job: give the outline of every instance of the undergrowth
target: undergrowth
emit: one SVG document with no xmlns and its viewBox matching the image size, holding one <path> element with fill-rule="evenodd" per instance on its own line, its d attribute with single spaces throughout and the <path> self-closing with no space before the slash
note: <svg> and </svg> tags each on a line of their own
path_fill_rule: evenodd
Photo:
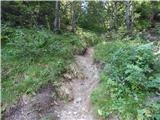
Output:
<svg viewBox="0 0 160 120">
<path fill-rule="evenodd" d="M 1 40 L 2 46 L 2 67 L 1 65 L 2 71 L 2 112 L 8 106 L 12 104 L 17 102 L 17 101 L 23 94 L 34 95 L 41 85 L 48 83 L 48 81 L 55 85 L 59 82 L 58 80 L 61 76 L 66 70 L 68 65 L 74 62 L 74 54 L 81 54 L 86 47 L 96 44 L 100 41 L 99 37 L 96 33 L 78 28 L 75 34 L 67 32 L 59 35 L 52 32 L 46 29 L 16 27 L 12 27 L 8 24 L 2 24 Z"/>
<path fill-rule="evenodd" d="M 143 41 L 131 40 L 130 41 L 122 40 L 123 41 L 105 42 L 98 44 L 95 48 L 95 56 L 94 54 L 96 60 L 101 62 L 104 66 L 102 71 L 100 75 L 101 82 L 99 86 L 92 94 L 92 101 L 95 106 L 97 113 L 105 119 L 109 118 L 109 116 L 113 116 L 118 115 L 121 120 L 160 120 L 160 101 L 159 103 L 160 97 L 156 93 L 160 92 L 160 72 L 158 67 L 160 63 L 159 58 L 160 56 L 155 56 L 153 52 L 154 45 L 151 43 L 144 43 Z"/>
<path fill-rule="evenodd" d="M 66 70 L 68 65 L 74 62 L 74 54 L 78 54 L 82 52 L 87 45 L 89 40 L 89 38 L 86 40 L 82 40 L 83 36 L 77 35 L 79 34 L 67 33 L 61 34 L 59 35 L 45 29 L 38 29 L 16 28 L 10 27 L 7 25 L 2 25 L 2 63 L 2 112 L 8 106 L 17 102 L 18 99 L 24 94 L 35 95 L 38 89 L 44 84 L 48 83 L 49 81 L 55 86 L 59 83 L 59 79 Z M 93 33 L 91 33 L 90 36 L 91 37 Z M 91 39 L 94 41 L 92 37 Z"/>
<path fill-rule="evenodd" d="M 102 41 L 103 41 L 103 39 L 100 34 L 101 33 L 96 33 L 92 31 L 86 30 L 83 29 L 78 27 L 76 33 L 81 39 L 84 46 L 86 47 L 93 46 L 97 44 Z"/>
</svg>

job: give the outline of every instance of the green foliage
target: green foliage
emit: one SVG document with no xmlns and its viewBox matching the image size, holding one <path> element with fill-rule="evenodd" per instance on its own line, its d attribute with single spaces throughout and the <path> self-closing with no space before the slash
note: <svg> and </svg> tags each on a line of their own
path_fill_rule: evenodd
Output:
<svg viewBox="0 0 160 120">
<path fill-rule="evenodd" d="M 3 106 L 10 104 L 17 101 L 21 95 L 25 93 L 30 95 L 34 95 L 35 93 L 41 85 L 46 84 L 49 80 L 54 85 L 62 74 L 62 73 L 66 71 L 68 65 L 73 62 L 73 55 L 77 52 L 82 51 L 84 48 L 82 43 L 80 37 L 74 34 L 66 34 L 58 35 L 44 29 L 40 30 L 41 29 L 37 29 L 15 28 L 17 29 L 12 28 L 10 33 L 10 27 L 4 25 L 4 28 L 2 32 L 3 35 L 6 36 L 6 42 L 3 46 L 2 51 L 2 102 Z"/>
<path fill-rule="evenodd" d="M 77 33 L 80 37 L 82 41 L 83 40 L 83 42 L 82 42 L 84 47 L 92 46 L 95 45 L 101 41 L 102 41 L 100 35 L 99 34 L 92 31 L 81 29 L 83 28 L 79 28 L 77 29 Z"/>
<path fill-rule="evenodd" d="M 106 30 L 113 31 L 111 30 L 116 30 L 122 27 L 126 30 L 126 26 L 125 22 L 126 22 L 125 16 L 126 10 L 126 2 L 124 1 L 117 1 L 116 4 L 116 14 L 115 12 L 114 1 L 102 2 L 104 1 L 77 1 L 75 11 L 76 25 L 88 30 L 91 30 L 97 32 L 106 32 Z M 53 29 L 53 23 L 55 16 L 55 1 L 2 1 L 2 23 L 8 22 L 13 26 L 39 27 L 42 26 L 48 29 Z M 159 21 L 160 17 L 159 16 L 160 7 L 159 1 L 153 1 L 155 2 L 147 1 L 135 1 L 134 12 L 134 22 L 133 27 L 140 31 L 144 29 L 147 29 L 153 25 L 155 21 Z M 61 29 L 66 30 L 70 24 L 72 14 L 71 11 L 71 1 L 61 1 L 60 7 L 61 17 Z M 154 21 L 150 21 L 153 14 L 153 17 Z M 130 11 L 130 15 L 132 16 L 132 14 Z M 130 6 L 132 6 L 131 3 L 130 1 Z"/>
<path fill-rule="evenodd" d="M 69 64 L 75 61 L 73 55 L 81 53 L 86 47 L 97 43 L 99 39 L 95 33 L 89 31 L 85 31 L 81 30 L 81 32 L 76 34 L 70 33 L 66 33 L 59 35 L 45 29 L 30 29 L 18 27 L 16 28 L 11 27 L 5 24 L 2 24 L 2 40 L 6 42 L 2 47 L 2 100 L 3 108 L 17 101 L 21 96 L 21 95 L 25 93 L 30 95 L 34 95 L 40 86 L 49 82 L 50 81 L 54 86 L 57 84 L 58 80 L 67 69 Z"/>
<path fill-rule="evenodd" d="M 52 25 L 52 24 L 54 13 L 54 2 L 52 1 L 45 2 L 41 1 L 22 1 L 2 1 L 2 23 L 4 23 L 8 22 L 13 26 L 23 26 L 30 27 L 37 26 L 37 27 L 41 25 L 42 26 L 44 26 L 49 29 L 48 27 L 48 23 L 51 27 Z"/>
<path fill-rule="evenodd" d="M 137 29 L 141 30 L 146 29 L 150 27 L 151 27 L 151 23 L 149 21 L 143 20 L 139 20 L 137 23 L 137 27 L 136 25 Z"/>
<path fill-rule="evenodd" d="M 2 48 L 4 46 L 9 39 L 10 38 L 11 38 L 14 32 L 14 29 L 12 27 L 8 27 L 10 26 L 6 24 L 2 24 L 1 26 L 2 30 L 1 28 L 2 32 L 1 30 L 1 38 Z"/>
<path fill-rule="evenodd" d="M 87 12 L 87 14 L 85 10 L 84 10 L 82 15 L 81 16 L 81 20 L 80 18 L 78 25 L 79 23 L 79 26 L 88 30 L 91 30 L 97 32 L 104 32 L 105 30 L 105 20 L 107 15 L 106 15 L 107 13 L 105 9 L 105 7 L 102 2 L 96 1 L 82 1 L 85 3 Z"/>
<path fill-rule="evenodd" d="M 82 45 L 79 37 L 75 35 L 67 35 L 65 34 L 60 36 L 60 35 L 53 34 L 53 33 L 46 30 L 36 30 L 20 29 L 16 29 L 13 36 L 10 39 L 7 43 L 7 47 L 14 49 L 14 52 L 13 50 L 9 52 L 9 49 L 7 54 L 9 54 L 12 56 L 18 57 L 19 59 L 23 59 L 27 58 L 27 60 L 29 60 L 34 61 L 39 59 L 40 58 L 49 56 L 56 57 L 60 56 L 66 59 L 68 59 L 72 58 L 73 54 L 72 50 L 73 51 L 74 51 L 73 48 L 81 48 L 82 50 L 83 46 Z M 74 47 L 72 48 L 72 46 L 76 46 Z"/>
<path fill-rule="evenodd" d="M 149 1 L 135 1 L 133 26 L 132 32 L 137 31 L 138 34 L 127 37 L 125 13 L 126 14 L 126 1 L 116 1 L 116 5 L 114 8 L 115 1 L 77 1 L 75 10 L 76 34 L 68 33 L 70 22 L 72 17 L 71 10 L 71 1 L 61 1 L 60 7 L 61 19 L 61 28 L 64 33 L 60 35 L 55 34 L 49 30 L 53 29 L 53 26 L 55 14 L 55 1 L 2 1 L 2 31 L 1 35 L 2 45 L 2 107 L 11 104 L 19 99 L 21 95 L 25 93 L 33 96 L 40 86 L 47 83 L 49 80 L 54 85 L 62 74 L 70 63 L 74 61 L 73 55 L 81 53 L 89 46 L 98 44 L 95 48 L 95 58 L 105 65 L 101 77 L 102 83 L 93 94 L 92 99 L 98 110 L 98 114 L 107 118 L 111 114 L 118 114 L 122 120 L 127 120 L 138 119 L 138 120 L 154 118 L 158 120 L 160 118 L 159 114 L 159 103 L 147 104 L 143 101 L 148 94 L 158 92 L 160 91 L 160 57 L 153 54 L 153 44 L 144 44 L 138 31 L 148 30 L 152 26 L 153 33 L 160 34 L 159 16 L 160 6 L 159 1 L 155 2 Z M 100 35 L 98 34 L 103 32 L 107 34 Z M 130 16 L 133 15 L 130 10 Z M 82 29 L 77 26 L 79 26 L 85 29 Z M 109 42 L 102 42 L 104 41 L 111 41 Z"/>
<path fill-rule="evenodd" d="M 126 46 L 122 43 L 123 42 L 118 41 L 116 42 L 106 42 L 98 43 L 100 44 L 96 45 L 95 52 L 95 56 L 98 61 L 105 62 L 109 59 L 111 58 L 113 52 L 117 50 L 119 46 L 120 47 Z"/>
<path fill-rule="evenodd" d="M 92 96 L 92 100 L 94 105 L 97 106 L 97 110 L 101 111 L 102 114 L 98 114 L 101 116 L 105 118 L 108 118 L 109 115 L 119 115 L 120 117 L 120 119 L 127 120 L 135 120 L 137 115 L 138 115 L 137 110 L 139 110 L 143 109 L 143 101 L 144 95 L 145 94 L 141 93 L 140 94 L 132 91 L 128 88 L 124 87 L 124 85 L 120 84 L 117 82 L 106 77 L 107 76 L 103 76 L 100 78 L 104 81 L 103 82 L 93 93 Z M 138 94 L 138 96 L 136 95 Z"/>
<path fill-rule="evenodd" d="M 157 68 L 160 68 L 160 55 L 158 55 L 155 61 L 155 66 L 154 66 L 158 73 L 159 71 L 160 73 L 160 69 Z"/>
<path fill-rule="evenodd" d="M 160 23 L 156 23 L 155 27 L 154 30 L 155 28 L 155 33 L 159 35 L 160 35 Z"/>
<path fill-rule="evenodd" d="M 154 57 L 153 50 L 153 43 L 145 44 L 137 43 L 133 41 L 129 42 L 125 41 L 126 42 L 114 42 L 107 42 L 98 44 L 95 49 L 95 58 L 99 61 L 103 62 L 105 66 L 102 71 L 100 79 L 101 79 L 101 83 L 99 87 L 93 92 L 92 96 L 92 100 L 96 107 L 99 115 L 105 117 L 103 118 L 108 118 L 109 115 L 119 115 L 122 120 L 141 120 L 154 118 L 154 114 L 158 111 L 153 107 L 148 106 L 145 102 L 147 95 L 148 97 L 151 93 L 159 90 L 159 68 L 155 67 L 158 63 L 158 59 Z M 155 101 L 154 104 L 158 104 Z"/>
</svg>

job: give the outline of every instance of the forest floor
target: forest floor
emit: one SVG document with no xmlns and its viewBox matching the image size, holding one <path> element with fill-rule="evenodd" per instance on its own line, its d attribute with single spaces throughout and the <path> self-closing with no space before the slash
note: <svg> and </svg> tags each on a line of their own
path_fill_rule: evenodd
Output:
<svg viewBox="0 0 160 120">
<path fill-rule="evenodd" d="M 94 120 L 96 119 L 91 106 L 90 96 L 92 92 L 97 85 L 99 81 L 98 74 L 98 68 L 97 64 L 94 63 L 93 56 L 93 48 L 88 48 L 85 54 L 83 55 L 77 55 L 75 56 L 76 64 L 78 68 L 82 73 L 85 76 L 82 78 L 75 78 L 69 81 L 68 82 L 70 85 L 71 92 L 68 94 L 72 94 L 73 98 L 70 101 L 66 102 L 60 100 L 58 101 L 54 100 L 53 96 L 53 87 L 50 85 L 41 88 L 41 89 L 36 95 L 36 96 L 32 98 L 26 95 L 23 95 L 21 99 L 17 105 L 8 111 L 4 117 L 5 120 Z M 63 84 L 67 84 L 67 82 L 66 83 Z"/>
</svg>

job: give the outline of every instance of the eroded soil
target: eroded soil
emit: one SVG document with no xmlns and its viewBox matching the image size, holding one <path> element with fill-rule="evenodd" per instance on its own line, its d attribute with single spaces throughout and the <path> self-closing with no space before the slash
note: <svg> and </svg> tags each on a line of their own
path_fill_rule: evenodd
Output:
<svg viewBox="0 0 160 120">
<path fill-rule="evenodd" d="M 81 56 L 79 55 L 75 56 L 76 62 L 77 65 L 79 70 L 83 73 L 84 77 L 76 78 L 72 79 L 66 83 L 63 83 L 70 86 L 70 92 L 67 94 L 73 94 L 68 96 L 72 96 L 69 102 L 60 101 L 56 101 L 54 98 L 52 86 L 48 85 L 43 89 L 33 98 L 28 97 L 27 95 L 24 95 L 16 106 L 11 109 L 7 111 L 3 119 L 8 120 L 94 120 L 96 119 L 92 111 L 92 109 L 90 99 L 90 95 L 93 90 L 97 85 L 99 81 L 98 74 L 98 70 L 96 64 L 94 64 L 93 57 L 92 58 L 93 53 L 93 49 L 89 47 L 86 51 L 85 55 Z"/>
</svg>

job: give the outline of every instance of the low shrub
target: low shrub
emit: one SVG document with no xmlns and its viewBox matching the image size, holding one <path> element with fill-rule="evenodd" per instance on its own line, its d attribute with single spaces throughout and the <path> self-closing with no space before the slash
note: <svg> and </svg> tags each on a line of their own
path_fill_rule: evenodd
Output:
<svg viewBox="0 0 160 120">
<path fill-rule="evenodd" d="M 27 58 L 28 61 L 29 59 L 29 58 L 34 61 L 35 60 L 44 56 L 44 57 L 48 55 L 53 56 L 57 56 L 67 57 L 69 60 L 73 55 L 73 50 L 72 46 L 81 47 L 82 47 L 79 36 L 73 35 L 68 36 L 64 35 L 57 35 L 45 30 L 36 30 L 20 29 L 16 29 L 13 37 L 11 37 L 11 40 L 7 43 L 8 47 L 10 47 L 15 50 L 13 52 L 12 50 L 12 55 L 17 55 L 15 56 L 20 58 L 19 59 L 23 58 Z"/>
<path fill-rule="evenodd" d="M 154 47 L 152 43 L 143 44 L 134 42 L 133 41 L 129 42 L 108 42 L 99 44 L 95 48 L 95 59 L 104 63 L 105 65 L 101 74 L 101 83 L 99 87 L 94 91 L 92 95 L 92 99 L 93 103 L 97 109 L 99 115 L 104 116 L 102 117 L 107 118 L 111 115 L 117 115 L 123 120 L 133 120 L 154 119 L 154 114 L 158 114 L 155 108 L 149 106 L 146 102 L 146 97 L 149 96 L 159 90 L 159 76 L 157 76 L 159 73 L 159 68 L 157 68 L 158 59 L 154 56 L 153 51 L 153 47 Z M 156 104 L 158 103 L 153 103 Z"/>
<path fill-rule="evenodd" d="M 84 30 L 80 28 L 78 28 L 76 32 L 76 34 L 80 36 L 81 40 L 83 41 L 83 45 L 86 47 L 91 46 L 93 46 L 102 41 L 103 41 L 99 34 L 88 30 Z"/>
</svg>

